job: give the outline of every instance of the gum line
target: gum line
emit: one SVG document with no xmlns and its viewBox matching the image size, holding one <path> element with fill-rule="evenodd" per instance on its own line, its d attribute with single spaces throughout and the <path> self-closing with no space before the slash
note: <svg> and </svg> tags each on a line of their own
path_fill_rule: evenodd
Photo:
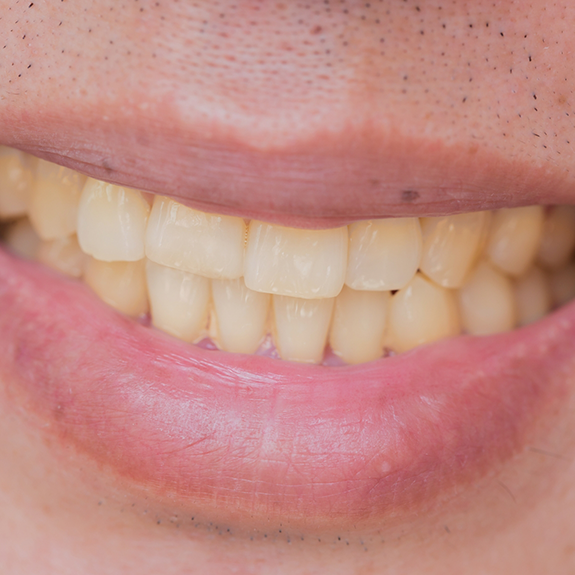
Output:
<svg viewBox="0 0 575 575">
<path fill-rule="evenodd" d="M 575 208 L 563 206 L 547 208 L 534 206 L 435 218 L 403 218 L 363 221 L 332 230 L 302 230 L 196 211 L 170 199 L 104 183 L 10 149 L 0 151 L 0 217 L 5 223 L 5 241 L 14 251 L 86 282 L 101 299 L 127 315 L 140 318 L 150 314 L 151 324 L 185 341 L 235 352 L 264 354 L 294 361 L 328 364 L 361 363 L 462 333 L 488 335 L 531 323 L 575 297 Z"/>
</svg>

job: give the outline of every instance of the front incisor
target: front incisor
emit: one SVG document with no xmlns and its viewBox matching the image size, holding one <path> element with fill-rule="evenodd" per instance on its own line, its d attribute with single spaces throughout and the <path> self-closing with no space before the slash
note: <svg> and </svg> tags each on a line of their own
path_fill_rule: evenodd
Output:
<svg viewBox="0 0 575 575">
<path fill-rule="evenodd" d="M 502 209 L 496 211 L 493 216 L 486 251 L 491 262 L 504 273 L 516 277 L 525 273 L 532 264 L 537 254 L 543 229 L 544 211 L 540 205 L 516 208 Z"/>
<path fill-rule="evenodd" d="M 145 232 L 150 208 L 148 203 L 139 191 L 118 186 L 94 179 L 88 179 L 81 195 L 78 211 L 78 241 L 83 251 L 99 260 L 108 262 L 123 261 L 137 261 L 143 259 L 145 254 Z"/>
<path fill-rule="evenodd" d="M 460 321 L 455 299 L 451 291 L 435 284 L 422 275 L 418 273 L 407 286 L 400 290 L 391 298 L 389 322 L 389 332 L 385 339 L 386 346 L 399 353 L 407 351 L 418 346 L 458 335 L 460 331 Z"/>
<path fill-rule="evenodd" d="M 478 256 L 480 245 L 489 216 L 487 211 L 441 217 L 422 218 L 421 222 L 423 241 L 423 254 L 420 268 L 422 272 L 436 283 L 446 288 L 457 288 L 461 286 Z"/>
<path fill-rule="evenodd" d="M 347 227 L 324 230 L 309 230 L 290 228 L 252 220 L 249 226 L 244 275 L 246 286 L 255 291 L 310 299 L 335 297 L 341 290 L 344 281 L 347 261 L 348 240 Z"/>
<path fill-rule="evenodd" d="M 155 196 L 146 236 L 146 255 L 150 260 L 163 265 L 215 279 L 234 279 L 242 276 L 244 265 L 245 224 L 243 219 L 230 216 L 210 214 L 190 208 L 165 197 Z"/>
<path fill-rule="evenodd" d="M 78 207 L 81 194 L 87 178 L 75 171 L 43 160 L 38 160 L 36 177 L 30 202 L 29 215 L 31 221 L 40 237 L 45 240 L 49 240 L 66 237 L 76 233 L 78 216 Z"/>
<path fill-rule="evenodd" d="M 411 281 L 420 265 L 422 252 L 422 241 L 420 224 L 418 218 L 391 218 L 357 222 L 349 226 L 349 258 L 345 283 L 354 290 L 387 291 L 401 289 Z"/>
<path fill-rule="evenodd" d="M 348 364 L 356 364 L 371 361 L 382 356 L 384 335 L 387 323 L 389 303 L 391 296 L 390 292 L 374 292 L 353 290 L 345 285 L 341 292 L 336 298 L 329 340 L 333 352 Z"/>
</svg>

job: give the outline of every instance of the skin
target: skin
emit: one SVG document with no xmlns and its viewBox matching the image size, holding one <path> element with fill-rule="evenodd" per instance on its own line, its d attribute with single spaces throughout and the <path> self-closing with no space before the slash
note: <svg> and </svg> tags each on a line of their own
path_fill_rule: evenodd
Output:
<svg viewBox="0 0 575 575">
<path fill-rule="evenodd" d="M 575 8 L 568 3 L 421 2 L 310 2 L 306 5 L 256 2 L 140 2 L 1 2 L 0 117 L 3 141 L 101 178 L 178 196 L 194 206 L 218 206 L 218 211 L 312 226 L 349 220 L 350 189 L 358 196 L 351 219 L 377 215 L 439 213 L 525 203 L 574 202 L 573 111 L 575 80 L 568 55 L 573 53 Z M 7 559 L 6 573 L 323 573 L 569 573 L 575 568 L 575 488 L 572 480 L 575 455 L 575 370 L 549 376 L 564 392 L 560 401 L 540 416 L 524 449 L 459 494 L 447 510 L 439 507 L 363 532 L 348 527 L 344 533 L 305 533 L 303 542 L 280 532 L 279 524 L 269 524 L 269 536 L 254 539 L 182 520 L 178 506 L 148 507 L 144 495 L 33 423 L 26 409 L 10 400 L 11 381 L 5 379 L 0 397 L 0 556 Z"/>
</svg>

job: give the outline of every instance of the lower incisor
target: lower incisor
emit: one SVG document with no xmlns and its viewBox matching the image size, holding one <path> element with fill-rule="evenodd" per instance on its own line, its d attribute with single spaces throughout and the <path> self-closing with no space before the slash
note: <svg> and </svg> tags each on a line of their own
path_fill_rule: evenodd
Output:
<svg viewBox="0 0 575 575">
<path fill-rule="evenodd" d="M 164 266 L 148 260 L 146 264 L 146 272 L 152 320 L 154 326 L 186 342 L 193 343 L 204 335 L 207 325 L 210 297 L 210 281 L 206 278 L 198 275 Z"/>
<path fill-rule="evenodd" d="M 386 346 L 399 353 L 404 352 L 421 345 L 460 334 L 460 321 L 453 292 L 435 284 L 426 278 L 419 272 L 406 287 L 394 294 L 391 299 L 388 334 L 385 339 Z"/>
<path fill-rule="evenodd" d="M 335 300 L 335 304 L 329 342 L 333 352 L 348 364 L 355 364 L 367 362 L 381 357 L 383 349 L 383 340 L 387 324 L 389 303 L 391 296 L 390 292 L 380 292 L 358 291 L 345 286 Z"/>
<path fill-rule="evenodd" d="M 274 295 L 272 299 L 275 328 L 274 333 L 275 343 L 280 355 L 283 359 L 307 363 L 320 363 L 323 357 L 335 298 L 316 299 L 312 300 Z"/>
</svg>

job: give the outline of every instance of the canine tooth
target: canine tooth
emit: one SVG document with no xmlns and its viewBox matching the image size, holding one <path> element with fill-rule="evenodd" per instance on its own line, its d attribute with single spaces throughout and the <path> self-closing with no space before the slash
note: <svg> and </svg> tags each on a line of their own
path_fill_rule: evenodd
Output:
<svg viewBox="0 0 575 575">
<path fill-rule="evenodd" d="M 38 250 L 37 259 L 44 264 L 65 274 L 77 278 L 81 277 L 88 262 L 89 258 L 81 249 L 78 243 L 76 235 L 70 236 L 42 242 Z"/>
<path fill-rule="evenodd" d="M 146 236 L 146 253 L 148 258 L 157 263 L 215 279 L 233 279 L 243 276 L 244 247 L 246 227 L 242 218 L 205 213 L 185 206 L 165 197 L 157 196 L 154 201 Z"/>
<path fill-rule="evenodd" d="M 383 339 L 387 321 L 390 296 L 390 292 L 374 292 L 353 290 L 345 285 L 336 299 L 329 339 L 333 352 L 349 364 L 356 364 L 370 361 L 381 357 L 383 348 Z"/>
<path fill-rule="evenodd" d="M 272 298 L 275 325 L 274 336 L 275 343 L 282 359 L 307 363 L 320 363 L 323 357 L 335 298 L 311 299 L 306 299 L 275 295 Z"/>
<path fill-rule="evenodd" d="M 468 333 L 474 335 L 486 335 L 511 330 L 515 325 L 517 316 L 515 299 L 512 281 L 488 262 L 482 261 L 475 268 L 465 284 L 459 291 L 459 303 L 463 328 Z"/>
<path fill-rule="evenodd" d="M 30 201 L 29 212 L 30 219 L 38 234 L 42 239 L 47 240 L 68 236 L 76 232 L 78 216 L 78 206 L 83 187 L 87 178 L 75 171 L 43 160 L 38 160 L 36 172 L 36 177 Z"/>
<path fill-rule="evenodd" d="M 346 227 L 324 230 L 308 230 L 285 227 L 258 221 L 251 221 L 249 227 L 244 274 L 246 286 L 255 291 L 308 299 L 335 297 L 340 292 L 344 282 L 347 259 L 348 239 Z"/>
<path fill-rule="evenodd" d="M 349 226 L 349 259 L 345 283 L 350 287 L 357 290 L 384 291 L 397 290 L 406 286 L 413 278 L 420 264 L 422 252 L 422 241 L 420 224 L 418 218 L 391 218 L 357 222 Z"/>
<path fill-rule="evenodd" d="M 553 301 L 556 306 L 561 306 L 575 299 L 575 263 L 572 263 L 554 272 L 550 276 L 550 284 Z"/>
<path fill-rule="evenodd" d="M 145 314 L 148 310 L 148 303 L 145 276 L 145 261 L 141 260 L 134 262 L 106 262 L 91 258 L 86 267 L 84 275 L 84 280 L 102 300 L 124 314 L 135 317 Z"/>
<path fill-rule="evenodd" d="M 33 170 L 31 168 L 31 162 L 23 152 L 8 147 L 0 146 L 0 218 L 10 218 L 22 216 L 27 213 L 30 197 L 34 180 Z"/>
<path fill-rule="evenodd" d="M 422 218 L 421 222 L 423 241 L 423 253 L 420 268 L 424 273 L 436 283 L 444 287 L 453 288 L 461 287 L 465 280 L 478 255 L 480 244 L 488 218 L 488 212 L 476 212 L 443 217 Z"/>
<path fill-rule="evenodd" d="M 501 209 L 495 212 L 492 220 L 490 234 L 486 251 L 492 263 L 496 265 L 501 271 L 516 277 L 526 272 L 533 262 L 537 253 L 543 228 L 544 212 L 542 206 L 530 206 L 517 208 Z"/>
<path fill-rule="evenodd" d="M 418 273 L 409 284 L 393 295 L 391 299 L 388 334 L 385 339 L 385 344 L 398 353 L 407 351 L 418 346 L 460 334 L 460 322 L 455 299 L 453 293 L 449 290 L 437 285 Z"/>
<path fill-rule="evenodd" d="M 207 325 L 208 310 L 210 297 L 210 281 L 205 277 L 168 267 L 148 260 L 146 266 L 146 272 L 152 320 L 154 326 L 182 340 L 189 342 L 194 342 L 202 335 Z"/>
<path fill-rule="evenodd" d="M 150 209 L 148 204 L 139 191 L 111 184 L 90 178 L 83 189 L 79 203 L 77 228 L 79 244 L 84 252 L 102 261 L 138 261 L 144 258 L 146 225 Z"/>
<path fill-rule="evenodd" d="M 41 240 L 27 218 L 22 218 L 9 226 L 5 234 L 5 241 L 12 252 L 21 257 L 27 259 L 35 259 L 37 255 Z"/>
<path fill-rule="evenodd" d="M 227 351 L 250 354 L 255 352 L 266 334 L 267 319 L 270 303 L 270 295 L 254 291 L 246 287 L 243 278 L 231 280 L 212 280 L 212 294 L 217 320 L 217 340 L 222 349 Z"/>
<path fill-rule="evenodd" d="M 517 309 L 518 324 L 523 326 L 534 322 L 542 318 L 550 311 L 552 303 L 551 292 L 548 279 L 545 273 L 539 267 L 533 267 L 525 274 L 516 280 L 515 287 L 515 293 Z"/>
<path fill-rule="evenodd" d="M 538 261 L 547 268 L 552 269 L 557 269 L 567 264 L 572 254 L 575 247 L 575 206 L 555 206 L 550 209 L 545 218 L 542 235 L 541 242 L 539 246 Z"/>
</svg>

